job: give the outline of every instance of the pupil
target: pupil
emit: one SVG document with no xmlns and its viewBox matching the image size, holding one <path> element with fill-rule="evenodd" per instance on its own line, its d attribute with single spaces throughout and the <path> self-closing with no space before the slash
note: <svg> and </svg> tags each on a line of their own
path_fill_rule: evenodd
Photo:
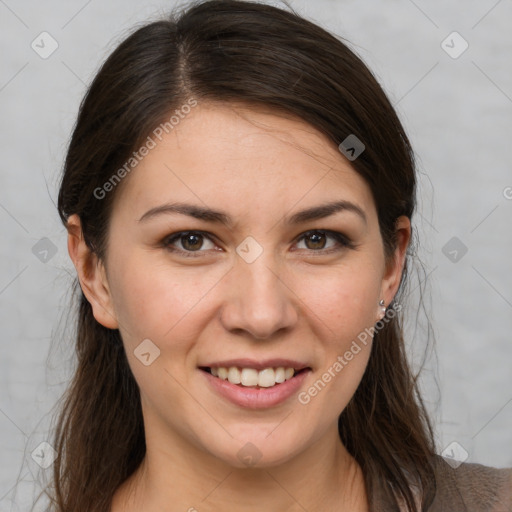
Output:
<svg viewBox="0 0 512 512">
<path fill-rule="evenodd" d="M 201 247 L 200 236 L 195 234 L 191 234 L 187 235 L 184 235 L 183 240 L 184 238 L 184 242 L 183 245 L 185 248 L 192 249 L 197 249 Z M 196 244 L 195 245 L 193 241 L 194 239 L 196 240 Z"/>
<path fill-rule="evenodd" d="M 323 234 L 315 233 L 314 233 L 310 235 L 309 236 L 307 240 L 309 241 L 313 241 L 314 248 L 318 249 L 319 248 L 321 249 L 323 246 L 322 239 L 324 236 Z M 315 244 L 319 244 L 320 245 L 315 245 Z"/>
</svg>

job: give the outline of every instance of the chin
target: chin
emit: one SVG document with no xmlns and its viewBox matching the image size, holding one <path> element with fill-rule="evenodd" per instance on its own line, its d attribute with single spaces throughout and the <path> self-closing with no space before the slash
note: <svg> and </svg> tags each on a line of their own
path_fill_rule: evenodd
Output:
<svg viewBox="0 0 512 512">
<path fill-rule="evenodd" d="M 277 423 L 263 428 L 257 425 L 249 429 L 247 425 L 239 426 L 237 432 L 233 432 L 229 427 L 227 429 L 233 437 L 227 445 L 224 438 L 214 449 L 211 445 L 205 447 L 214 457 L 223 461 L 230 466 L 238 468 L 266 468 L 278 466 L 292 459 L 305 447 L 304 437 L 288 431 Z"/>
</svg>

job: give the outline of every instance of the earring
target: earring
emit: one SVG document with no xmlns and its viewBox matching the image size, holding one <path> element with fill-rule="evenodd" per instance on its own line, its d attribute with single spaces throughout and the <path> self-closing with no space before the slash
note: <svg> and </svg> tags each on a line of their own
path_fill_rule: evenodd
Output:
<svg viewBox="0 0 512 512">
<path fill-rule="evenodd" d="M 381 299 L 379 303 L 379 306 L 381 306 L 381 314 L 380 318 L 382 319 L 385 315 L 386 311 L 385 303 L 383 299 Z"/>
</svg>

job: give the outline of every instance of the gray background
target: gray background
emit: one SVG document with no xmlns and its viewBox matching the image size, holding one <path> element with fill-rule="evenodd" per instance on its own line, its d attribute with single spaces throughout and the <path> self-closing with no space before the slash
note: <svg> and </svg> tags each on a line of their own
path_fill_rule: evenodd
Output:
<svg viewBox="0 0 512 512">
<path fill-rule="evenodd" d="M 510 264 L 512 252 L 512 145 L 510 141 L 512 113 L 512 0 L 455 2 L 398 0 L 387 1 L 291 0 L 291 5 L 299 12 L 346 39 L 379 78 L 398 111 L 416 151 L 420 176 L 420 205 L 414 223 L 420 239 L 419 252 L 425 275 L 415 273 L 411 288 L 407 337 L 411 356 L 416 362 L 423 353 L 427 331 L 436 339 L 435 355 L 428 358 L 422 381 L 428 406 L 435 420 L 440 452 L 455 440 L 468 454 L 468 461 L 497 466 L 512 466 L 512 276 Z M 2 147 L 0 181 L 0 217 L 1 247 L 0 287 L 2 354 L 0 361 L 0 511 L 27 510 L 33 494 L 40 491 L 32 480 L 47 478 L 52 468 L 40 469 L 30 454 L 48 435 L 49 415 L 72 370 L 72 316 L 66 317 L 74 269 L 67 255 L 66 237 L 54 204 L 66 146 L 84 90 L 102 61 L 136 23 L 156 18 L 175 5 L 173 1 L 138 2 L 134 0 L 35 2 L 0 0 L 0 42 L 1 48 L 0 91 Z M 58 50 L 44 60 L 30 46 L 44 30 L 58 42 Z M 470 44 L 465 52 L 453 59 L 441 44 L 455 30 Z M 44 263 L 32 248 L 43 238 L 48 238 L 58 251 Z M 425 310 L 416 322 L 418 291 L 423 290 Z M 448 38 L 452 54 L 462 49 L 460 40 Z M 454 454 L 464 456 L 457 445 Z"/>
</svg>

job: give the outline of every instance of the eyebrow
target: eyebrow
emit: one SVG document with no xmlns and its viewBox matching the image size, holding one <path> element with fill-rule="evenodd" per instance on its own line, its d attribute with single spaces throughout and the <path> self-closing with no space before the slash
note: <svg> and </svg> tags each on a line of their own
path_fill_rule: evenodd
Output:
<svg viewBox="0 0 512 512">
<path fill-rule="evenodd" d="M 142 215 L 137 221 L 142 222 L 163 214 L 180 214 L 189 216 L 203 221 L 223 224 L 229 228 L 233 227 L 234 221 L 227 213 L 205 207 L 183 203 L 168 203 L 152 208 Z M 336 213 L 344 211 L 348 211 L 357 214 L 367 225 L 367 218 L 364 210 L 352 202 L 344 200 L 340 200 L 308 208 L 298 212 L 284 219 L 286 225 L 294 225 L 328 217 Z"/>
</svg>

